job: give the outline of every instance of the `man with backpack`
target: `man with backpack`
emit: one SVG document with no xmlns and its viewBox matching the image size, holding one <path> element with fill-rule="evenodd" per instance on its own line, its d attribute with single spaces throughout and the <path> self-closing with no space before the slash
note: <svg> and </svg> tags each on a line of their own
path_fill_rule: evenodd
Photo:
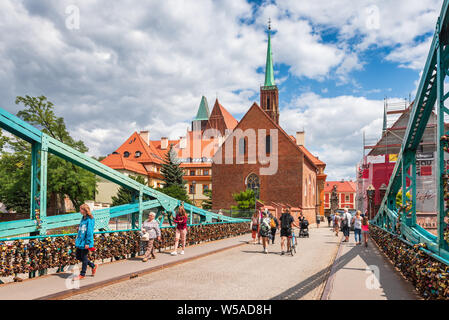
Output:
<svg viewBox="0 0 449 320">
<path fill-rule="evenodd" d="M 285 255 L 284 247 L 285 249 L 285 242 L 287 239 L 287 251 L 291 250 L 290 246 L 290 242 L 288 238 L 291 237 L 292 233 L 292 226 L 299 227 L 294 223 L 294 219 L 291 215 L 288 209 L 287 210 L 283 211 L 283 212 L 280 218 L 281 226 L 280 232 L 281 240 L 281 255 Z"/>
<path fill-rule="evenodd" d="M 272 214 L 270 212 L 269 218 L 270 216 L 270 222 L 271 236 L 272 244 L 274 244 L 275 236 L 277 230 L 279 226 L 279 222 L 277 218 Z"/>
</svg>

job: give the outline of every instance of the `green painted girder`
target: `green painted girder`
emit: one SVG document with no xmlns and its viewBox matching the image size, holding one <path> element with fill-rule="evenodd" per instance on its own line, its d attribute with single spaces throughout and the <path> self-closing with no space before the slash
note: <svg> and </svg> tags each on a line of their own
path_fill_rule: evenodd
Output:
<svg viewBox="0 0 449 320">
<path fill-rule="evenodd" d="M 107 228 L 107 223 L 111 217 L 137 213 L 138 217 L 133 217 L 133 223 L 141 225 L 143 210 L 162 207 L 167 212 L 174 216 L 175 210 L 179 205 L 180 201 L 139 183 L 132 179 L 47 135 L 43 133 L 19 118 L 0 108 L 0 127 L 31 143 L 32 147 L 32 171 L 31 192 L 32 196 L 30 220 L 23 220 L 0 223 L 0 238 L 22 233 L 37 232 L 45 234 L 47 229 L 50 229 L 78 224 L 81 217 L 79 213 L 47 217 L 46 212 L 47 162 L 48 153 L 51 153 L 80 167 L 121 186 L 134 191 L 137 196 L 135 203 L 94 211 L 94 215 L 98 215 L 99 223 L 97 227 L 101 226 Z M 201 221 L 210 222 L 214 219 L 224 222 L 242 222 L 247 220 L 228 217 L 220 215 L 186 204 L 186 209 L 201 217 Z M 37 202 L 34 202 L 34 197 L 39 197 L 41 223 L 40 228 L 33 216 L 33 208 L 37 208 Z M 143 195 L 149 196 L 152 200 L 143 202 Z"/>
<path fill-rule="evenodd" d="M 441 114 L 449 111 L 442 103 L 449 97 L 449 93 L 444 96 L 444 77 L 448 75 L 449 49 L 446 43 L 440 43 L 440 37 L 447 39 L 449 24 L 448 0 L 445 0 L 443 4 L 425 66 L 420 81 L 399 155 L 384 197 L 376 217 L 372 220 L 373 224 L 377 225 L 385 229 L 385 219 L 392 219 L 392 223 L 399 218 L 393 203 L 399 189 L 403 188 L 403 200 L 405 204 L 406 190 L 413 190 L 413 206 L 412 219 L 401 220 L 401 236 L 411 243 L 426 243 L 429 251 L 438 256 L 448 260 L 449 254 L 447 250 L 447 244 L 443 244 L 442 238 L 443 218 L 445 214 L 442 199 L 441 173 L 445 172 L 444 163 L 444 153 L 441 149 L 441 145 L 438 140 L 437 158 L 439 162 L 437 174 L 438 188 L 437 198 L 439 203 L 438 212 L 439 221 L 438 225 L 439 233 L 438 238 L 432 235 L 424 229 L 416 224 L 416 174 L 415 159 L 416 151 L 422 138 L 427 124 L 436 102 L 441 110 L 437 111 L 439 132 L 437 139 L 443 134 L 444 120 Z M 405 184 L 406 178 L 411 179 L 411 186 L 407 188 Z M 412 174 L 407 174 L 408 169 L 412 167 Z"/>
</svg>

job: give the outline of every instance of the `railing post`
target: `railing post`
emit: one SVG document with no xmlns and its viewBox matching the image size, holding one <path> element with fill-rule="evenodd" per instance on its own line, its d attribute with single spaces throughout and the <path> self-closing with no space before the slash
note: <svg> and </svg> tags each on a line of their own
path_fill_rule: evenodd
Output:
<svg viewBox="0 0 449 320">
<path fill-rule="evenodd" d="M 143 212 L 143 204 L 142 206 L 143 198 L 143 191 L 142 187 L 140 187 L 139 194 L 139 216 L 138 223 L 138 227 L 140 230 L 142 226 Z"/>
<path fill-rule="evenodd" d="M 45 235 L 47 230 L 47 225 L 46 221 L 47 213 L 47 181 L 48 159 L 48 142 L 46 134 L 42 134 L 42 140 L 40 148 L 40 181 L 39 196 L 39 200 L 40 204 L 39 209 L 40 227 L 39 232 L 40 235 Z"/>
<path fill-rule="evenodd" d="M 437 75 L 436 79 L 437 85 L 437 135 L 436 139 L 437 149 L 437 170 L 436 174 L 437 192 L 437 228 L 438 236 L 437 240 L 439 253 L 443 249 L 447 250 L 448 246 L 444 238 L 444 233 L 446 226 L 444 219 L 446 214 L 444 199 L 444 190 L 442 177 L 447 171 L 445 167 L 444 157 L 443 142 L 440 138 L 445 134 L 444 121 L 445 108 L 444 103 L 444 89 L 445 67 L 442 59 L 443 45 L 438 39 L 437 52 Z M 439 19 L 437 26 L 438 33 L 440 33 L 441 29 Z"/>
</svg>

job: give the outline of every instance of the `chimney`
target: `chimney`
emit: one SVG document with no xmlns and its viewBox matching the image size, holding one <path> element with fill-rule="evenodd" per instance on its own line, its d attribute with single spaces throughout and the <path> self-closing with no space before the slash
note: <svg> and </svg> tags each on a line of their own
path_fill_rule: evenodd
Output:
<svg viewBox="0 0 449 320">
<path fill-rule="evenodd" d="M 166 137 L 161 137 L 161 148 L 162 150 L 166 150 L 168 147 L 168 138 Z"/>
<path fill-rule="evenodd" d="M 182 136 L 180 137 L 179 148 L 182 149 L 186 148 L 186 137 L 184 136 Z"/>
<path fill-rule="evenodd" d="M 296 132 L 296 142 L 298 146 L 305 146 L 305 131 L 298 131 L 300 132 Z"/>
<path fill-rule="evenodd" d="M 149 131 L 140 131 L 139 135 L 140 133 L 140 135 L 147 145 L 149 145 L 150 139 L 149 135 Z"/>
</svg>

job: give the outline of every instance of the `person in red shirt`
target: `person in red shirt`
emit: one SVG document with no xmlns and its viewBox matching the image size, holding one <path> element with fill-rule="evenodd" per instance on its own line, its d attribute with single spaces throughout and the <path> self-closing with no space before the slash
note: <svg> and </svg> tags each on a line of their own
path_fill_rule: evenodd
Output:
<svg viewBox="0 0 449 320">
<path fill-rule="evenodd" d="M 177 225 L 176 228 L 175 245 L 174 250 L 171 254 L 171 255 L 178 255 L 177 250 L 180 238 L 181 238 L 182 244 L 182 250 L 180 254 L 183 255 L 184 253 L 186 238 L 187 230 L 187 226 L 188 216 L 184 208 L 184 204 L 182 201 L 178 209 L 178 212 L 174 220 L 174 221 Z"/>
</svg>

